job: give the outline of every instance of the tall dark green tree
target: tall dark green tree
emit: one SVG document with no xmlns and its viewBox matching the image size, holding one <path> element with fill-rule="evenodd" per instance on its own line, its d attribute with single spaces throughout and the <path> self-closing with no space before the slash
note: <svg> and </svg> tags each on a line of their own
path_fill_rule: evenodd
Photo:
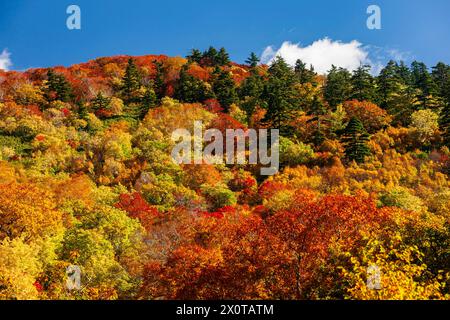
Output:
<svg viewBox="0 0 450 320">
<path fill-rule="evenodd" d="M 323 117 L 327 111 L 321 99 L 318 95 L 315 95 L 311 104 L 309 112 L 307 113 L 313 117 L 307 122 L 316 122 L 317 126 L 312 136 L 312 141 L 316 147 L 317 146 L 321 145 L 325 139 L 325 135 L 323 131 L 322 125 Z"/>
<path fill-rule="evenodd" d="M 91 103 L 91 109 L 96 113 L 98 113 L 100 111 L 106 110 L 110 107 L 111 99 L 111 98 L 105 96 L 102 92 L 98 92 L 98 93 L 96 97 Z"/>
<path fill-rule="evenodd" d="M 230 72 L 221 69 L 217 67 L 216 68 L 213 75 L 213 81 L 212 88 L 215 95 L 220 104 L 224 111 L 224 112 L 228 112 L 231 105 L 237 101 L 237 94 L 235 84 Z"/>
<path fill-rule="evenodd" d="M 258 64 L 260 61 L 260 60 L 257 55 L 253 52 L 251 52 L 250 55 L 245 62 L 247 64 L 252 68 L 255 68 Z"/>
<path fill-rule="evenodd" d="M 124 101 L 128 103 L 133 102 L 137 102 L 140 97 L 138 97 L 137 92 L 141 86 L 141 76 L 139 71 L 133 59 L 129 58 L 124 77 L 123 78 L 123 87 L 122 91 L 123 93 Z"/>
<path fill-rule="evenodd" d="M 351 79 L 352 90 L 351 94 L 350 99 L 355 99 L 361 101 L 365 100 L 368 101 L 375 102 L 375 85 L 374 80 L 370 72 L 371 67 L 368 65 L 362 65 L 356 69 L 353 73 Z"/>
<path fill-rule="evenodd" d="M 202 102 L 207 99 L 212 97 L 212 94 L 205 84 L 202 80 L 196 78 L 188 73 L 189 68 L 189 64 L 185 64 L 182 68 L 180 72 L 180 76 L 177 82 L 175 94 L 176 98 L 181 101 L 190 103 L 197 102 Z"/>
<path fill-rule="evenodd" d="M 56 73 L 51 67 L 47 72 L 47 84 L 44 89 L 44 93 L 46 100 L 50 102 L 57 100 L 65 102 L 68 102 L 72 100 L 73 96 L 72 92 L 72 88 L 70 84 L 66 79 L 64 75 Z"/>
<path fill-rule="evenodd" d="M 197 49 L 192 49 L 191 53 L 187 56 L 188 61 L 191 62 L 195 62 L 199 64 L 201 63 L 202 55 L 201 51 Z"/>
<path fill-rule="evenodd" d="M 352 117 L 350 121 L 344 130 L 343 135 L 341 139 L 344 145 L 346 158 L 350 161 L 355 161 L 358 163 L 364 162 L 366 156 L 369 156 L 371 153 L 367 143 L 370 138 L 361 121 L 357 117 Z"/>
<path fill-rule="evenodd" d="M 416 90 L 410 84 L 409 69 L 404 65 L 399 65 L 395 62 L 391 60 L 380 72 L 379 76 L 377 78 L 377 103 L 393 117 L 393 124 L 395 125 L 399 124 L 405 126 L 409 124 L 410 115 L 413 113 L 417 105 Z"/>
<path fill-rule="evenodd" d="M 242 83 L 238 90 L 238 94 L 240 99 L 240 107 L 245 111 L 247 115 L 247 119 L 249 120 L 256 109 L 259 106 L 264 108 L 266 106 L 262 97 L 264 90 L 264 80 L 262 76 L 256 72 L 251 72 L 250 76 L 245 79 Z"/>
<path fill-rule="evenodd" d="M 440 128 L 442 132 L 443 136 L 444 144 L 448 147 L 450 148 L 450 79 L 448 79 L 446 84 L 444 85 L 446 89 L 445 92 L 445 102 L 444 106 L 441 111 L 440 118 Z"/>
<path fill-rule="evenodd" d="M 299 58 L 296 62 L 294 70 L 296 75 L 297 75 L 299 82 L 299 83 L 303 84 L 307 83 L 311 83 L 314 85 L 318 84 L 317 83 L 315 79 L 316 78 L 316 74 L 312 65 L 308 68 L 306 67 L 306 63 L 303 63 Z"/>
<path fill-rule="evenodd" d="M 423 62 L 414 61 L 411 65 L 411 69 L 412 83 L 415 88 L 419 90 L 417 96 L 418 100 L 420 101 L 421 109 L 434 109 L 439 106 L 436 100 L 437 94 L 437 87 L 431 75 L 428 70 L 427 66 Z"/>
<path fill-rule="evenodd" d="M 231 61 L 230 60 L 229 55 L 226 50 L 226 49 L 222 47 L 218 52 L 215 60 L 215 64 L 221 66 L 229 65 Z"/>
<path fill-rule="evenodd" d="M 165 96 L 165 80 L 164 82 L 165 69 L 163 63 L 156 60 L 154 62 L 156 72 L 154 80 L 154 90 L 159 101 L 160 100 Z"/>
<path fill-rule="evenodd" d="M 448 82 L 450 79 L 450 66 L 444 63 L 440 62 L 439 61 L 436 66 L 432 67 L 432 76 L 433 80 L 437 87 L 438 93 L 441 98 L 445 100 L 445 99 L 447 95 L 447 86 Z"/>
<path fill-rule="evenodd" d="M 352 90 L 351 77 L 351 73 L 347 70 L 342 68 L 338 68 L 333 65 L 327 76 L 326 84 L 324 90 L 324 97 L 332 109 L 336 108 L 336 106 L 342 103 L 350 98 Z"/>
<path fill-rule="evenodd" d="M 282 134 L 289 135 L 290 125 L 289 123 L 292 118 L 293 111 L 299 109 L 299 104 L 293 86 L 297 82 L 295 73 L 282 57 L 277 57 L 269 68 L 268 72 L 269 76 L 264 90 L 263 97 L 267 106 L 267 110 L 265 120 L 269 122 L 274 126 L 279 129 Z"/>
<path fill-rule="evenodd" d="M 154 82 L 152 81 L 150 81 L 145 88 L 145 93 L 143 97 L 142 98 L 142 103 L 147 110 L 151 108 L 154 108 L 158 103 L 158 98 L 156 95 L 154 87 Z"/>
</svg>

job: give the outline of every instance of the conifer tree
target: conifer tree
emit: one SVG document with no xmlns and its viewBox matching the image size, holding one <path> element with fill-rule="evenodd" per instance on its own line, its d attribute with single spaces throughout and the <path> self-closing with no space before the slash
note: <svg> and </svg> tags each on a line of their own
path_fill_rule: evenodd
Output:
<svg viewBox="0 0 450 320">
<path fill-rule="evenodd" d="M 216 65 L 223 66 L 230 64 L 229 54 L 226 52 L 225 48 L 222 47 L 217 54 L 216 61 L 215 60 Z"/>
<path fill-rule="evenodd" d="M 64 75 L 56 73 L 51 67 L 47 72 L 47 85 L 45 89 L 44 88 L 45 96 L 46 100 L 50 102 L 51 101 L 57 100 L 65 102 L 69 102 L 73 97 L 72 90 L 71 86 L 64 76 Z"/>
<path fill-rule="evenodd" d="M 191 62 L 195 62 L 199 64 L 201 63 L 202 55 L 202 53 L 197 49 L 192 49 L 191 53 L 187 57 L 188 61 Z"/>
<path fill-rule="evenodd" d="M 163 63 L 160 62 L 155 60 L 154 63 L 156 71 L 156 73 L 154 81 L 154 90 L 159 101 L 160 100 L 165 96 L 165 89 L 164 74 L 165 72 Z"/>
<path fill-rule="evenodd" d="M 374 80 L 369 71 L 371 67 L 368 65 L 364 65 L 357 68 L 353 73 L 352 78 L 351 76 L 352 91 L 350 99 L 355 99 L 360 101 L 364 101 L 364 100 L 368 101 L 375 102 L 375 91 Z"/>
<path fill-rule="evenodd" d="M 201 80 L 196 78 L 188 73 L 189 64 L 185 64 L 182 68 L 180 72 L 180 76 L 177 82 L 175 97 L 179 100 L 183 102 L 193 103 L 194 102 L 202 102 L 207 99 L 212 97 L 212 93 L 208 89 L 205 83 Z"/>
<path fill-rule="evenodd" d="M 141 77 L 139 71 L 132 57 L 128 61 L 128 62 L 123 80 L 123 90 L 124 100 L 127 102 L 135 102 L 140 98 L 136 96 L 136 91 L 140 90 L 141 82 Z"/>
<path fill-rule="evenodd" d="M 344 130 L 342 139 L 341 139 L 345 147 L 345 152 L 346 158 L 350 161 L 355 161 L 358 163 L 364 162 L 366 156 L 368 156 L 371 154 L 367 143 L 370 137 L 366 131 L 361 121 L 357 117 L 352 117 L 350 121 Z"/>
<path fill-rule="evenodd" d="M 293 86 L 296 82 L 295 74 L 291 68 L 282 57 L 277 57 L 268 70 L 269 74 L 269 78 L 264 89 L 263 97 L 267 105 L 267 112 L 264 120 L 271 122 L 270 123 L 279 129 L 282 134 L 288 135 L 289 128 L 289 122 L 292 118 L 292 112 L 296 110 L 298 102 L 295 98 L 294 90 Z"/>
<path fill-rule="evenodd" d="M 251 52 L 250 55 L 245 62 L 246 63 L 252 68 L 255 68 L 258 64 L 260 61 L 260 60 L 257 55 L 253 52 Z"/>
<path fill-rule="evenodd" d="M 316 85 L 317 84 L 315 80 L 316 74 L 313 69 L 312 64 L 309 69 L 307 68 L 305 63 L 303 63 L 299 58 L 296 62 L 295 67 L 295 74 L 297 75 L 298 79 L 301 84 L 310 83 L 314 85 Z"/>
<path fill-rule="evenodd" d="M 332 109 L 336 108 L 336 106 L 342 103 L 350 98 L 351 93 L 352 89 L 351 84 L 351 75 L 348 70 L 341 68 L 337 68 L 334 64 L 328 74 L 324 91 L 324 97 Z"/>
<path fill-rule="evenodd" d="M 237 101 L 237 95 L 234 81 L 230 73 L 224 70 L 220 70 L 217 66 L 214 72 L 213 86 L 212 86 L 214 94 L 221 105 L 224 111 L 224 112 L 228 112 L 230 106 Z"/>
</svg>

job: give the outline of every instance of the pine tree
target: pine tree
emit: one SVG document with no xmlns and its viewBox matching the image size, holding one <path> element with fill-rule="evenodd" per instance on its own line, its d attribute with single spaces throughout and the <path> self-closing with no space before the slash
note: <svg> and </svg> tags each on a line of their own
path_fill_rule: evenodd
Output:
<svg viewBox="0 0 450 320">
<path fill-rule="evenodd" d="M 351 99 L 355 99 L 361 101 L 368 101 L 375 102 L 375 91 L 374 80 L 369 71 L 372 68 L 368 65 L 362 65 L 354 71 L 351 79 L 352 87 Z"/>
<path fill-rule="evenodd" d="M 432 78 L 425 64 L 420 62 L 414 61 L 411 66 L 412 83 L 415 88 L 419 90 L 417 98 L 421 103 L 421 109 L 434 109 L 439 106 L 439 102 L 436 100 L 437 92 L 437 87 Z"/>
<path fill-rule="evenodd" d="M 355 161 L 358 163 L 364 162 L 366 156 L 368 156 L 371 154 L 367 143 L 370 137 L 360 120 L 353 116 L 352 118 L 344 130 L 342 141 L 345 147 L 345 152 L 346 158 L 350 161 Z"/>
<path fill-rule="evenodd" d="M 229 54 L 227 53 L 225 48 L 222 47 L 217 54 L 216 61 L 215 60 L 216 65 L 223 66 L 230 64 Z"/>
<path fill-rule="evenodd" d="M 65 75 L 55 73 L 53 69 L 49 68 L 47 72 L 47 85 L 44 91 L 46 100 L 50 102 L 57 100 L 65 102 L 69 102 L 73 97 L 72 90 L 71 86 L 64 76 Z"/>
<path fill-rule="evenodd" d="M 260 61 L 260 60 L 257 55 L 253 52 L 251 52 L 249 58 L 244 62 L 247 63 L 251 68 L 255 68 L 258 64 Z"/>
<path fill-rule="evenodd" d="M 447 83 L 443 86 L 446 88 L 445 93 L 445 103 L 440 116 L 440 128 L 442 132 L 444 143 L 446 146 L 450 148 L 450 79 L 447 79 Z"/>
<path fill-rule="evenodd" d="M 189 68 L 189 64 L 185 64 L 182 68 L 180 72 L 180 76 L 177 82 L 175 94 L 175 98 L 183 102 L 193 103 L 194 102 L 202 102 L 207 99 L 212 97 L 212 94 L 207 87 L 205 83 L 201 80 L 196 78 L 188 73 Z"/>
<path fill-rule="evenodd" d="M 110 106 L 111 100 L 111 99 L 105 96 L 104 96 L 102 92 L 98 92 L 98 93 L 95 99 L 92 101 L 91 106 L 92 110 L 96 112 L 102 110 L 106 110 Z"/>
<path fill-rule="evenodd" d="M 279 129 L 282 134 L 289 135 L 290 126 L 289 123 L 292 118 L 293 111 L 297 110 L 299 105 L 298 101 L 295 96 L 293 86 L 296 82 L 296 78 L 295 74 L 291 68 L 282 57 L 277 57 L 268 70 L 269 77 L 264 90 L 263 97 L 267 105 L 267 113 L 264 119 Z"/>
<path fill-rule="evenodd" d="M 445 99 L 447 95 L 446 90 L 447 92 L 447 84 L 450 79 L 450 66 L 445 64 L 446 63 L 439 62 L 437 65 L 432 68 L 432 76 L 433 80 L 437 87 L 438 93 L 440 97 L 441 98 L 445 100 Z"/>
<path fill-rule="evenodd" d="M 165 89 L 164 74 L 165 72 L 163 64 L 160 62 L 155 60 L 154 63 L 156 71 L 156 73 L 154 81 L 154 90 L 159 101 L 160 100 L 165 96 Z"/>
<path fill-rule="evenodd" d="M 316 75 L 314 71 L 314 69 L 311 64 L 309 69 L 307 68 L 305 63 L 303 63 L 299 58 L 296 62 L 294 71 L 297 76 L 300 83 L 303 84 L 308 83 L 312 83 L 313 85 L 317 85 L 317 83 L 315 79 Z"/>
<path fill-rule="evenodd" d="M 315 95 L 312 102 L 310 110 L 309 115 L 314 116 L 307 122 L 312 122 L 316 121 L 317 123 L 317 127 L 313 134 L 312 139 L 312 141 L 316 147 L 322 144 L 325 139 L 325 134 L 323 133 L 322 126 L 322 116 L 326 114 L 326 109 L 321 99 L 316 95 Z"/>
<path fill-rule="evenodd" d="M 189 62 L 195 62 L 199 64 L 201 63 L 202 55 L 202 53 L 197 49 L 192 49 L 191 54 L 187 56 L 187 58 Z"/>
<path fill-rule="evenodd" d="M 147 109 L 147 110 L 154 107 L 158 104 L 158 99 L 156 96 L 155 90 L 153 87 L 153 81 L 150 81 L 148 85 L 147 85 L 145 89 L 145 93 L 143 97 L 142 98 L 142 103 Z"/>
<path fill-rule="evenodd" d="M 249 120 L 255 111 L 257 106 L 264 107 L 265 104 L 262 98 L 262 95 L 264 91 L 264 81 L 263 77 L 256 72 L 251 72 L 250 76 L 246 78 L 238 89 L 238 93 L 241 101 L 240 105 L 242 109 L 246 112 L 247 116 L 247 120 Z"/>
<path fill-rule="evenodd" d="M 351 74 L 346 69 L 340 68 L 338 69 L 334 64 L 328 74 L 324 91 L 324 97 L 332 109 L 335 109 L 337 105 L 338 105 L 349 99 L 352 91 L 351 80 Z"/>
<path fill-rule="evenodd" d="M 139 71 L 132 58 L 128 59 L 128 64 L 126 68 L 125 74 L 123 78 L 123 90 L 124 100 L 127 102 L 136 102 L 139 98 L 135 93 L 140 89 L 141 83 L 141 77 Z"/>
<path fill-rule="evenodd" d="M 224 70 L 220 70 L 217 66 L 213 74 L 214 78 L 212 87 L 215 95 L 217 99 L 223 108 L 224 112 L 228 112 L 230 106 L 237 101 L 237 95 L 234 81 L 231 75 L 231 73 Z"/>
</svg>

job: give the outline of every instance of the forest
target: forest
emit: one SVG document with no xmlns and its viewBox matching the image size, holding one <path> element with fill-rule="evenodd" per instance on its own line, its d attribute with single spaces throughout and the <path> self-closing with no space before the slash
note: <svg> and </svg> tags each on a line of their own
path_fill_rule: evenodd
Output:
<svg viewBox="0 0 450 320">
<path fill-rule="evenodd" d="M 185 58 L 160 55 L 106 57 L 67 67 L 38 68 L 21 71 L 0 71 L 0 299 L 66 300 L 241 299 L 313 300 L 328 299 L 450 299 L 450 66 L 441 62 L 431 68 L 420 62 L 389 61 L 376 76 L 366 64 L 352 71 L 333 66 L 325 76 L 300 60 L 292 67 L 279 56 L 265 66 L 253 52 L 244 64 L 231 62 L 227 50 L 211 47 L 204 51 L 193 49 Z M 171 133 L 178 128 L 192 128 L 194 121 L 202 121 L 204 128 L 230 129 L 279 128 L 280 171 L 273 176 L 261 176 L 259 164 L 175 164 L 171 157 Z M 71 265 L 81 269 L 81 288 L 66 286 Z M 376 265 L 381 282 L 377 288 L 368 287 L 368 269 Z"/>
</svg>

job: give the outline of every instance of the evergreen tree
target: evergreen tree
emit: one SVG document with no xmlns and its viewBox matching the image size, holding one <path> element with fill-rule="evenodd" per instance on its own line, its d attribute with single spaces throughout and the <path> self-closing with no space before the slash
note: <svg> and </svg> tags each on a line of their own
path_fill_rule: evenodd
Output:
<svg viewBox="0 0 450 320">
<path fill-rule="evenodd" d="M 230 64 L 229 54 L 226 52 L 225 48 L 222 47 L 217 54 L 215 61 L 215 65 L 222 66 L 224 66 Z"/>
<path fill-rule="evenodd" d="M 165 88 L 164 75 L 165 71 L 164 68 L 163 63 L 160 62 L 155 60 L 154 63 L 156 71 L 156 73 L 154 81 L 154 90 L 156 94 L 158 101 L 162 99 L 165 95 Z"/>
<path fill-rule="evenodd" d="M 51 67 L 47 72 L 47 85 L 45 89 L 44 87 L 44 92 L 46 100 L 50 102 L 57 100 L 65 102 L 69 102 L 73 97 L 72 90 L 71 86 L 64 76 L 64 75 L 56 73 L 54 71 Z"/>
<path fill-rule="evenodd" d="M 323 122 L 322 116 L 326 114 L 326 109 L 321 99 L 316 95 L 315 95 L 312 102 L 309 114 L 313 116 L 308 122 L 317 122 L 317 127 L 313 134 L 312 139 L 312 141 L 316 147 L 322 144 L 325 139 L 325 134 L 323 133 L 322 126 L 322 120 Z"/>
<path fill-rule="evenodd" d="M 249 58 L 244 62 L 247 63 L 251 68 L 255 68 L 258 64 L 260 61 L 260 60 L 257 55 L 253 52 L 251 52 Z"/>
<path fill-rule="evenodd" d="M 371 66 L 367 65 L 362 65 L 355 70 L 352 75 L 351 80 L 352 88 L 351 99 L 355 99 L 361 101 L 365 101 L 363 100 L 375 102 L 375 91 L 374 80 L 370 73 Z"/>
<path fill-rule="evenodd" d="M 197 49 L 192 49 L 191 54 L 187 56 L 187 58 L 189 62 L 195 62 L 199 64 L 201 63 L 202 55 L 202 53 Z"/>
<path fill-rule="evenodd" d="M 314 69 L 311 64 L 309 69 L 307 68 L 305 63 L 303 63 L 299 58 L 296 62 L 295 67 L 295 74 L 297 75 L 298 79 L 301 84 L 310 83 L 314 85 L 316 85 L 317 84 L 315 79 L 316 75 L 314 71 Z"/>
<path fill-rule="evenodd" d="M 91 103 L 91 108 L 95 113 L 106 110 L 109 108 L 111 102 L 111 98 L 104 96 L 102 92 L 98 92 L 97 96 L 96 97 Z"/>
<path fill-rule="evenodd" d="M 370 137 L 360 120 L 356 117 L 352 117 L 352 118 L 344 130 L 342 141 L 345 147 L 345 152 L 346 158 L 350 161 L 355 161 L 358 163 L 364 162 L 366 156 L 368 156 L 371 154 L 367 143 Z"/>
<path fill-rule="evenodd" d="M 123 94 L 125 102 L 136 102 L 139 98 L 135 93 L 140 89 L 141 85 L 141 77 L 138 69 L 133 59 L 129 58 L 124 77 L 123 78 Z"/>
<path fill-rule="evenodd" d="M 217 62 L 218 51 L 213 47 L 211 45 L 207 51 L 203 53 L 202 64 L 208 66 L 215 66 Z"/>
<path fill-rule="evenodd" d="M 212 86 L 214 94 L 221 105 L 224 111 L 224 112 L 228 112 L 230 106 L 237 101 L 237 95 L 234 81 L 231 75 L 231 73 L 220 69 L 217 66 L 215 70 L 213 76 L 214 78 Z"/>
<path fill-rule="evenodd" d="M 86 104 L 82 101 L 78 101 L 77 104 L 77 111 L 79 119 L 83 119 L 84 120 L 88 118 L 88 110 Z"/>
<path fill-rule="evenodd" d="M 158 99 L 156 96 L 155 89 L 152 87 L 154 86 L 153 81 L 150 81 L 146 88 L 145 89 L 145 93 L 143 97 L 142 98 L 142 103 L 147 109 L 147 110 L 154 107 L 158 104 Z"/>
<path fill-rule="evenodd" d="M 247 120 L 249 120 L 255 111 L 257 106 L 264 107 L 265 104 L 262 98 L 262 95 L 264 91 L 264 81 L 263 77 L 256 72 L 252 72 L 250 76 L 245 79 L 239 88 L 238 93 L 241 101 L 240 105 L 242 109 L 246 112 L 247 116 Z"/>
<path fill-rule="evenodd" d="M 450 66 L 445 64 L 446 63 L 439 62 L 437 65 L 432 68 L 432 76 L 433 80 L 437 87 L 438 93 L 440 97 L 441 98 L 445 100 L 445 99 L 447 95 L 447 84 L 450 79 Z"/>
<path fill-rule="evenodd" d="M 377 93 L 378 99 L 377 103 L 384 109 L 389 110 L 389 104 L 388 102 L 392 94 L 395 93 L 397 88 L 400 83 L 400 78 L 398 75 L 397 70 L 398 66 L 396 62 L 391 59 L 386 66 L 381 70 L 379 75 L 377 78 Z"/>
<path fill-rule="evenodd" d="M 450 79 L 447 79 L 447 83 L 443 86 L 446 88 L 445 93 L 445 103 L 440 116 L 440 128 L 442 132 L 444 143 L 446 146 L 450 148 Z"/>
<path fill-rule="evenodd" d="M 333 110 L 338 105 L 349 99 L 351 95 L 352 90 L 351 83 L 351 74 L 346 69 L 340 68 L 338 69 L 334 64 L 328 74 L 326 84 L 324 90 L 324 98 Z"/>
<path fill-rule="evenodd" d="M 290 128 L 289 122 L 292 118 L 292 112 L 298 109 L 298 102 L 295 96 L 293 86 L 296 82 L 296 75 L 282 57 L 277 57 L 268 70 L 269 77 L 264 90 L 263 97 L 267 106 L 267 112 L 265 118 L 268 121 L 273 125 L 280 129 L 280 132 L 287 135 Z"/>
<path fill-rule="evenodd" d="M 412 83 L 415 88 L 419 90 L 417 97 L 421 104 L 421 109 L 434 109 L 438 107 L 439 103 L 436 99 L 437 93 L 437 89 L 436 85 L 433 80 L 425 64 L 420 62 L 414 61 L 411 66 Z"/>
<path fill-rule="evenodd" d="M 179 100 L 185 102 L 191 103 L 196 102 L 202 102 L 207 99 L 212 97 L 212 93 L 208 89 L 205 83 L 201 80 L 196 78 L 188 73 L 189 64 L 185 64 L 182 68 L 180 72 L 180 76 L 177 82 L 175 96 Z"/>
</svg>

